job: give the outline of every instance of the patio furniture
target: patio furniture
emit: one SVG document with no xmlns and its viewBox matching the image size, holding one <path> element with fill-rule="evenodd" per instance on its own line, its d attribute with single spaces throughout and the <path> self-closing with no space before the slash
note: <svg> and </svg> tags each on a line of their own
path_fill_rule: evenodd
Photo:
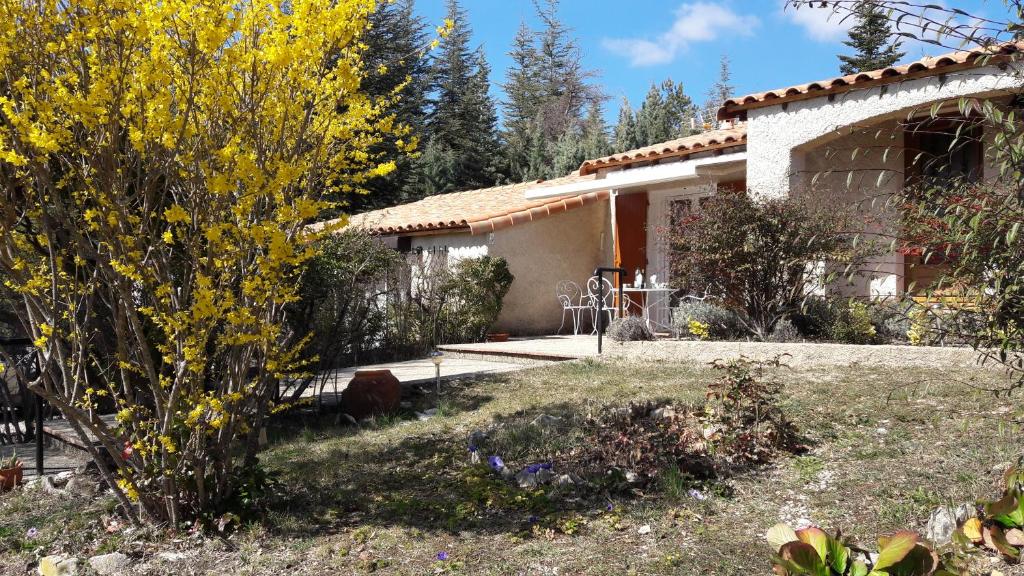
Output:
<svg viewBox="0 0 1024 576">
<path fill-rule="evenodd" d="M 592 309 L 590 301 L 577 283 L 570 281 L 562 281 L 557 284 L 556 289 L 556 294 L 563 311 L 561 324 L 557 333 L 560 334 L 565 325 L 566 315 L 568 315 L 572 318 L 573 326 L 573 334 L 578 336 L 581 326 L 583 313 L 588 310 Z"/>
<path fill-rule="evenodd" d="M 602 312 L 607 314 L 607 322 L 603 323 L 606 326 L 619 317 L 619 311 L 615 299 L 617 291 L 611 281 L 605 277 L 590 277 L 587 283 L 587 297 L 590 303 L 591 316 L 593 325 L 592 334 L 597 333 L 599 307 L 598 302 L 601 297 L 601 284 L 603 284 L 603 300 Z M 633 303 L 627 295 L 622 295 L 624 305 L 623 309 L 627 315 L 629 310 Z"/>
<path fill-rule="evenodd" d="M 665 317 L 669 314 L 669 304 L 672 294 L 676 291 L 672 288 L 666 287 L 639 288 L 626 286 L 621 289 L 622 297 L 626 299 L 627 303 L 639 305 L 646 324 L 654 333 L 658 328 L 671 331 L 670 318 Z"/>
</svg>

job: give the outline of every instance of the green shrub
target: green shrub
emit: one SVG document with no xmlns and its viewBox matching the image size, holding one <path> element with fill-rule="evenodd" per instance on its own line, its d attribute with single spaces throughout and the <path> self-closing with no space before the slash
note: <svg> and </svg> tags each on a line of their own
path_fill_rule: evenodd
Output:
<svg viewBox="0 0 1024 576">
<path fill-rule="evenodd" d="M 802 340 L 801 335 L 799 331 L 790 319 L 786 318 L 777 323 L 771 335 L 769 337 L 767 341 L 781 343 L 794 342 L 798 342 Z"/>
<path fill-rule="evenodd" d="M 647 341 L 654 340 L 654 335 L 643 318 L 635 316 L 627 316 L 623 318 L 616 319 L 608 326 L 607 331 L 608 337 L 617 342 L 637 341 Z"/>
<path fill-rule="evenodd" d="M 693 333 L 691 322 L 698 322 L 702 325 L 707 327 L 709 339 L 716 340 L 740 337 L 745 331 L 739 317 L 734 311 L 714 303 L 703 301 L 682 301 L 673 311 L 673 328 L 678 335 L 701 336 Z"/>
<path fill-rule="evenodd" d="M 673 281 L 680 287 L 706 287 L 711 293 L 720 294 L 725 305 L 738 313 L 747 332 L 761 340 L 767 339 L 777 322 L 799 311 L 801 304 L 815 286 L 826 286 L 837 278 L 840 272 L 856 270 L 872 251 L 869 242 L 856 242 L 850 231 L 858 228 L 854 211 L 814 205 L 808 198 L 796 196 L 783 198 L 760 199 L 751 193 L 714 195 L 706 199 L 699 211 L 681 218 L 674 225 L 668 237 Z M 815 266 L 824 261 L 828 266 Z"/>
<path fill-rule="evenodd" d="M 452 309 L 450 321 L 458 328 L 453 331 L 456 340 L 465 341 L 482 341 L 499 317 L 503 307 L 503 301 L 515 279 L 509 268 L 505 258 L 484 256 L 459 260 L 452 268 L 448 284 L 451 295 L 450 305 Z"/>
<path fill-rule="evenodd" d="M 795 327 L 803 337 L 812 340 L 822 340 L 830 337 L 832 326 L 838 313 L 837 309 L 833 301 L 821 296 L 810 296 L 803 301 L 798 312 L 794 313 L 790 318 Z"/>
<path fill-rule="evenodd" d="M 952 574 L 948 572 L 937 572 L 942 565 L 937 555 L 929 548 L 920 542 L 919 536 L 912 532 L 900 532 L 889 537 L 880 538 L 878 554 L 871 554 L 851 544 L 850 539 L 837 534 L 834 538 L 815 526 L 796 530 L 784 524 L 777 524 L 767 531 L 767 539 L 775 551 L 772 560 L 773 572 L 778 576 L 930 576 L 937 573 Z"/>
<path fill-rule="evenodd" d="M 873 322 L 873 318 L 868 306 L 862 302 L 850 299 L 845 306 L 837 307 L 837 312 L 833 319 L 829 332 L 830 339 L 837 342 L 852 344 L 870 344 L 877 341 L 877 330 Z"/>
</svg>

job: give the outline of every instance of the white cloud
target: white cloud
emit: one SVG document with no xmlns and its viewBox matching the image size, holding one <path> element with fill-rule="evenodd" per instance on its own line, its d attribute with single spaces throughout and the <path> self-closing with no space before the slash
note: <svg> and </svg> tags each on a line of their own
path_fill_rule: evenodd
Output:
<svg viewBox="0 0 1024 576">
<path fill-rule="evenodd" d="M 666 64 L 672 62 L 679 53 L 687 50 L 692 44 L 715 41 L 722 35 L 738 35 L 749 36 L 760 24 L 760 20 L 754 15 L 741 15 L 722 5 L 705 2 L 682 4 L 675 14 L 675 19 L 670 29 L 653 39 L 637 38 L 610 38 L 603 41 L 604 48 L 628 58 L 633 66 L 639 67 Z"/>
<path fill-rule="evenodd" d="M 810 6 L 806 5 L 795 8 L 783 1 L 783 9 L 785 17 L 795 24 L 803 28 L 811 39 L 821 42 L 835 42 L 845 38 L 849 30 L 855 23 L 853 18 L 843 18 L 844 14 L 838 13 L 831 7 L 822 8 L 817 5 Z"/>
</svg>

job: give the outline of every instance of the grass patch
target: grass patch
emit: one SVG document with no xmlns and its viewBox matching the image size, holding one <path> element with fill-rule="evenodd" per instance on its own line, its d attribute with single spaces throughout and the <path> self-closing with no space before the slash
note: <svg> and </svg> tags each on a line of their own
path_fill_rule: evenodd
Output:
<svg viewBox="0 0 1024 576">
<path fill-rule="evenodd" d="M 766 574 L 769 549 L 761 536 L 774 522 L 804 519 L 857 536 L 863 543 L 903 528 L 920 530 L 935 505 L 964 502 L 995 495 L 996 467 L 1017 457 L 1021 430 L 1013 400 L 998 399 L 957 382 L 973 378 L 981 385 L 988 376 L 976 370 L 853 367 L 783 371 L 784 407 L 806 437 L 812 452 L 741 472 L 712 487 L 694 484 L 684 469 L 663 469 L 657 481 L 639 490 L 587 492 L 586 497 L 545 489 L 523 490 L 497 477 L 484 463 L 472 464 L 473 432 L 495 430 L 486 443 L 516 469 L 541 460 L 554 461 L 580 447 L 583 421 L 606 405 L 658 399 L 702 404 L 707 384 L 718 377 L 707 365 L 587 360 L 446 385 L 440 415 L 423 421 L 408 415 L 378 420 L 361 427 L 337 425 L 333 417 L 289 421 L 271 430 L 271 444 L 260 459 L 283 480 L 284 491 L 265 524 L 244 529 L 225 543 L 182 544 L 189 555 L 187 571 L 267 575 L 280 573 L 487 574 L 558 573 L 606 575 L 635 574 Z M 0 516 L 15 534 L 34 525 L 56 534 L 73 525 L 82 535 L 45 542 L 47 549 L 90 550 L 111 539 L 93 527 L 107 505 L 58 500 L 37 505 L 28 494 L 0 495 Z M 0 537 L 0 573 L 24 564 L 34 553 L 10 544 L 10 534 Z M 147 563 L 141 573 L 180 573 L 184 567 Z M 431 390 L 414 401 L 413 412 L 437 404 Z M 700 490 L 705 499 L 691 497 L 690 489 Z M 162 537 L 150 537 L 162 547 L 168 544 Z"/>
</svg>

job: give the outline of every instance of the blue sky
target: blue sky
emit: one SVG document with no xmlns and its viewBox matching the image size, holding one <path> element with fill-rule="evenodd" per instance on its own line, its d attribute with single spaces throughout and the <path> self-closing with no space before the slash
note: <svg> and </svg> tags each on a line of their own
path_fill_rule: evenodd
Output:
<svg viewBox="0 0 1024 576">
<path fill-rule="evenodd" d="M 717 76 L 719 59 L 724 54 L 730 58 L 736 93 L 750 93 L 839 75 L 837 54 L 848 50 L 840 42 L 847 36 L 843 25 L 827 18 L 829 10 L 783 10 L 784 0 L 562 0 L 560 13 L 563 21 L 573 29 L 581 45 L 586 65 L 599 72 L 598 82 L 603 85 L 610 99 L 607 105 L 609 120 L 615 117 L 623 95 L 636 107 L 652 83 L 670 78 L 683 84 L 688 94 L 699 103 Z M 538 28 L 531 0 L 461 0 L 473 27 L 475 42 L 484 46 L 493 71 L 494 96 L 501 97 L 500 86 L 509 62 L 507 53 L 521 20 Z M 1003 0 L 948 0 L 942 4 L 965 10 L 972 14 L 997 18 L 1007 16 Z M 440 23 L 444 17 L 444 0 L 417 0 L 418 10 L 432 23 Z M 907 61 L 938 51 L 937 47 L 918 44 L 905 47 Z"/>
</svg>

